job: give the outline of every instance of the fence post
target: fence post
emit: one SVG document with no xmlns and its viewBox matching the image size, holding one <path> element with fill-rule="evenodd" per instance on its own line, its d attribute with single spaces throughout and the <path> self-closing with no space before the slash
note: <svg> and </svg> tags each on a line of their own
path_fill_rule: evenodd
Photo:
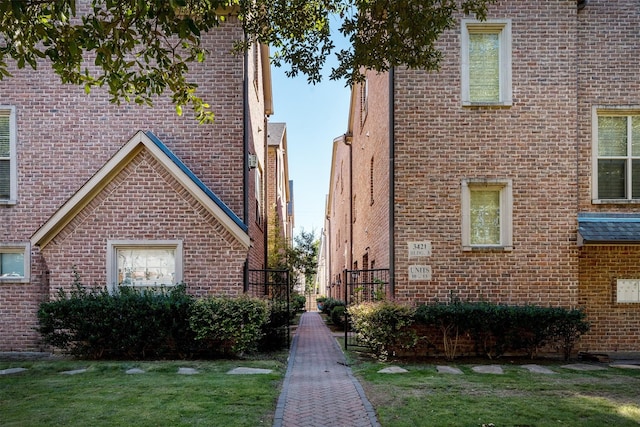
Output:
<svg viewBox="0 0 640 427">
<path fill-rule="evenodd" d="M 349 322 L 348 309 L 350 302 L 348 298 L 348 290 L 349 286 L 348 277 L 348 270 L 345 269 L 343 275 L 344 273 L 344 281 L 343 279 L 344 287 L 344 291 L 345 313 L 344 340 L 345 350 L 347 350 L 348 346 L 348 338 Z"/>
</svg>

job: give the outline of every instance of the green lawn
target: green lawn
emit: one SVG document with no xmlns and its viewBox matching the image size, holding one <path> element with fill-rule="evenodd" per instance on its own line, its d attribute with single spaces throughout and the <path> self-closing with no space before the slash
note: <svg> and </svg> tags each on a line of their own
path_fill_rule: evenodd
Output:
<svg viewBox="0 0 640 427">
<path fill-rule="evenodd" d="M 235 360 L 231 361 L 138 362 L 88 362 L 84 361 L 44 362 L 0 362 L 0 370 L 15 367 L 29 368 L 24 373 L 0 376 L 0 423 L 3 427 L 16 426 L 231 426 L 248 426 L 271 425 L 285 369 L 283 362 L 275 360 Z M 265 375 L 226 375 L 227 371 L 240 366 L 273 369 L 274 373 Z M 177 375 L 179 367 L 190 367 L 199 370 L 197 375 Z M 60 372 L 75 369 L 88 369 L 84 374 L 65 375 Z M 146 373 L 133 375 L 124 373 L 129 368 L 142 368 Z"/>
<path fill-rule="evenodd" d="M 284 355 L 270 360 L 135 362 L 49 361 L 0 362 L 0 369 L 15 367 L 29 368 L 25 373 L 0 376 L 0 425 L 6 426 L 231 426 L 271 426 L 285 368 Z M 637 426 L 640 422 L 640 371 L 609 368 L 605 371 L 589 372 L 573 371 L 561 368 L 561 363 L 547 364 L 557 373 L 553 375 L 533 374 L 506 360 L 499 360 L 505 371 L 504 375 L 479 374 L 472 371 L 469 364 L 452 364 L 463 370 L 464 375 L 438 374 L 434 364 L 397 364 L 410 371 L 404 374 L 378 374 L 378 370 L 388 365 L 354 357 L 352 368 L 364 387 L 383 427 L 418 426 L 480 426 L 484 425 L 529 427 L 560 426 Z M 266 375 L 226 375 L 228 371 L 238 366 L 273 369 L 274 373 Z M 196 375 L 177 375 L 179 367 L 192 367 L 200 372 Z M 86 367 L 87 372 L 75 375 L 64 375 L 60 372 Z M 134 367 L 146 370 L 145 374 L 129 375 L 124 371 Z"/>
<path fill-rule="evenodd" d="M 398 364 L 410 372 L 402 374 L 378 374 L 378 370 L 388 365 L 364 360 L 355 360 L 352 369 L 361 382 L 370 401 L 376 409 L 382 427 L 421 426 L 480 426 L 485 425 L 530 427 L 557 426 L 601 427 L 606 426 L 637 426 L 640 422 L 640 371 L 614 368 L 593 372 L 572 371 L 560 367 L 562 363 L 546 365 L 558 373 L 551 375 L 533 374 L 504 360 L 499 361 L 504 369 L 504 375 L 481 374 L 473 372 L 470 365 L 455 365 L 463 371 L 464 375 L 437 374 L 435 365 L 423 364 Z"/>
</svg>

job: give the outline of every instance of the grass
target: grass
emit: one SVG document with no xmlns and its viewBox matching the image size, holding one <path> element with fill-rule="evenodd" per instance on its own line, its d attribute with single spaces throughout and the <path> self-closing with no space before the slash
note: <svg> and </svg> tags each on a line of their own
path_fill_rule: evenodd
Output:
<svg viewBox="0 0 640 427">
<path fill-rule="evenodd" d="M 19 374 L 0 376 L 0 423 L 3 427 L 24 426 L 197 426 L 271 426 L 285 368 L 285 352 L 267 360 L 176 361 L 156 362 L 30 361 L 0 362 L 0 369 L 23 367 L 29 370 Z M 602 371 L 573 371 L 561 367 L 563 363 L 545 363 L 556 375 L 534 374 L 506 360 L 499 361 L 505 370 L 505 375 L 478 374 L 472 371 L 471 364 L 449 364 L 461 368 L 463 375 L 440 374 L 433 363 L 398 363 L 410 372 L 403 374 L 378 374 L 379 370 L 388 365 L 360 357 L 355 352 L 348 352 L 353 371 L 360 381 L 383 427 L 422 426 L 478 427 L 492 424 L 496 427 L 597 426 L 637 426 L 640 422 L 640 371 L 612 368 Z M 270 375 L 226 375 L 228 371 L 239 366 L 274 369 Z M 177 375 L 178 367 L 191 367 L 200 371 L 196 376 Z M 61 375 L 62 371 L 86 368 L 85 374 Z M 128 375 L 124 372 L 130 368 L 142 368 L 146 374 Z"/>
<path fill-rule="evenodd" d="M 231 361 L 140 362 L 46 361 L 14 362 L 0 362 L 0 369 L 23 367 L 29 370 L 19 374 L 0 376 L 0 425 L 5 426 L 152 426 L 167 425 L 176 426 L 248 426 L 271 425 L 285 368 L 283 362 L 278 360 L 235 360 Z M 227 375 L 226 372 L 238 366 L 273 369 L 274 373 L 265 375 Z M 199 370 L 197 375 L 177 375 L 178 367 L 190 367 Z M 60 372 L 75 369 L 88 369 L 84 374 L 64 375 Z M 141 368 L 147 373 L 132 375 L 124 373 L 129 368 Z"/>
<path fill-rule="evenodd" d="M 557 373 L 550 375 L 530 373 L 524 369 L 503 361 L 504 375 L 480 374 L 473 372 L 470 365 L 455 365 L 463 371 L 463 375 L 443 374 L 437 373 L 435 365 L 415 364 L 398 365 L 410 371 L 404 374 L 380 374 L 376 372 L 387 365 L 361 359 L 353 361 L 352 369 L 361 382 L 370 401 L 376 409 L 379 421 L 383 427 L 424 426 L 481 426 L 485 425 L 530 427 L 561 426 L 599 427 L 608 425 L 623 426 L 637 426 L 640 422 L 640 371 L 614 368 L 603 371 L 573 371 L 561 367 L 561 363 L 547 365 Z"/>
</svg>

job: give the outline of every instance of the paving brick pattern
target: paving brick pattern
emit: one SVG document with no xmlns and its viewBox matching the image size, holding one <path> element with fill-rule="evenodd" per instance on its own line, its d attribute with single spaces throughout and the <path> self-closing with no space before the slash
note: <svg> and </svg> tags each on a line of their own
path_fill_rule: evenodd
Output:
<svg viewBox="0 0 640 427">
<path fill-rule="evenodd" d="M 325 426 L 338 427 L 379 427 L 373 408 L 366 398 L 362 388 L 345 362 L 344 355 L 319 314 L 314 312 L 308 312 L 303 314 L 293 342 L 287 370 L 282 390 L 275 413 L 274 427 L 321 427 Z"/>
</svg>

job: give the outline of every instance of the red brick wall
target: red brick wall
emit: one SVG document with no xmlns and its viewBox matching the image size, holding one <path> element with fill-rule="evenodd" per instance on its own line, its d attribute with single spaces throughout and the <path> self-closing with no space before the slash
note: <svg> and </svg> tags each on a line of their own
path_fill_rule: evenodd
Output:
<svg viewBox="0 0 640 427">
<path fill-rule="evenodd" d="M 640 22 L 640 10 L 636 1 L 622 0 L 611 2 L 604 0 L 590 0 L 578 16 L 578 109 L 579 177 L 580 199 L 579 211 L 584 212 L 640 212 L 639 204 L 592 204 L 591 188 L 592 160 L 592 107 L 640 106 L 640 70 L 638 66 L 640 47 L 638 40 L 638 26 Z M 582 248 L 580 252 L 580 304 L 585 306 L 592 326 L 591 332 L 581 341 L 581 349 L 588 351 L 638 351 L 640 347 L 640 331 L 637 326 L 640 320 L 640 303 L 616 304 L 616 279 L 640 279 L 640 246 L 595 246 Z"/>
<path fill-rule="evenodd" d="M 39 303 L 43 301 L 44 291 L 39 283 L 32 282 L 28 284 L 1 284 L 2 290 L 0 296 L 0 339 L 0 351 L 40 351 L 45 348 L 40 343 L 39 335 L 34 329 L 37 325 L 36 315 Z"/>
<path fill-rule="evenodd" d="M 634 0 L 592 0 L 578 13 L 575 0 L 551 0 L 523 5 L 502 0 L 490 6 L 489 19 L 512 19 L 512 107 L 461 107 L 460 44 L 460 25 L 443 35 L 439 45 L 445 55 L 440 72 L 434 73 L 396 68 L 394 85 L 395 191 L 395 295 L 399 300 L 417 302 L 447 300 L 451 291 L 463 299 L 483 299 L 501 303 L 555 305 L 586 308 L 593 330 L 583 339 L 579 349 L 593 351 L 638 350 L 638 320 L 640 304 L 616 304 L 614 292 L 616 278 L 640 278 L 637 263 L 640 249 L 633 246 L 577 247 L 577 212 L 639 212 L 636 204 L 591 204 L 592 142 L 592 107 L 640 106 L 640 69 L 636 66 L 640 51 L 637 35 L 640 12 Z M 487 250 L 464 251 L 461 242 L 461 180 L 476 178 L 510 179 L 513 186 L 513 251 Z M 360 129 L 359 105 L 353 111 L 354 193 L 356 197 L 356 218 L 354 224 L 354 259 L 360 260 L 364 246 L 372 247 L 366 229 L 383 236 L 388 228 L 376 222 L 384 213 L 367 214 L 363 196 L 370 186 L 365 171 L 372 155 L 367 141 L 381 141 L 371 144 L 375 158 L 387 156 L 384 145 L 388 121 L 382 114 L 388 99 L 381 85 L 377 90 L 370 79 L 369 114 L 382 113 L 372 121 L 369 116 Z M 408 241 L 431 241 L 434 253 L 422 259 L 408 259 Z M 432 267 L 432 281 L 408 281 L 408 266 L 421 263 Z M 342 223 L 337 219 L 347 208 L 334 205 L 346 202 L 334 184 L 329 191 L 333 191 L 332 238 Z M 332 241 L 332 260 L 341 259 L 342 250 Z M 334 160 L 334 168 L 339 171 L 339 161 Z"/>
<path fill-rule="evenodd" d="M 580 254 L 580 289 L 579 304 L 586 309 L 588 320 L 591 324 L 591 331 L 580 341 L 580 349 L 584 351 L 637 351 L 640 347 L 640 303 L 617 303 L 616 284 L 616 279 L 640 279 L 640 246 L 609 246 L 607 247 L 584 247 Z"/>
<path fill-rule="evenodd" d="M 243 161 L 243 57 L 230 53 L 233 42 L 243 38 L 242 28 L 234 17 L 208 35 L 203 45 L 211 52 L 207 62 L 190 67 L 193 79 L 199 85 L 198 94 L 210 104 L 216 115 L 214 124 L 198 125 L 187 108 L 180 118 L 167 97 L 155 99 L 153 108 L 126 104 L 119 106 L 109 103 L 105 92 L 95 88 L 88 97 L 80 87 L 60 85 L 58 78 L 43 63 L 38 70 L 13 70 L 15 77 L 0 82 L 0 104 L 15 106 L 17 113 L 18 203 L 13 206 L 0 205 L 0 243 L 28 242 L 34 232 L 139 130 L 151 130 L 230 208 L 242 219 L 244 202 Z M 176 197 L 167 187 L 160 191 L 160 182 L 153 173 L 149 177 L 150 193 L 140 206 L 154 210 L 154 217 L 141 218 L 144 212 L 136 211 L 134 216 L 129 216 L 132 199 L 141 195 L 134 187 L 128 188 L 132 193 L 112 205 L 114 211 L 100 211 L 100 215 L 91 218 L 93 229 L 76 228 L 73 235 L 78 241 L 65 240 L 61 248 L 68 252 L 55 251 L 55 241 L 45 250 L 50 257 L 44 263 L 35 247 L 32 262 L 32 283 L 28 285 L 0 284 L 0 350 L 29 350 L 39 348 L 33 329 L 38 301 L 49 296 L 49 291 L 44 270 L 51 269 L 51 288 L 72 283 L 71 266 L 76 264 L 85 283 L 103 285 L 105 270 L 105 238 L 127 234 L 134 238 L 149 236 L 165 239 L 175 236 L 185 239 L 185 281 L 191 282 L 193 293 L 202 294 L 213 292 L 212 286 L 224 294 L 241 292 L 242 275 L 238 268 L 248 256 L 211 219 L 198 216 L 190 202 Z M 249 130 L 250 150 L 262 156 L 264 128 L 264 111 L 251 113 Z M 254 241 L 254 264 L 263 265 L 262 230 L 256 227 L 251 207 L 247 221 Z M 252 92 L 251 108 L 264 108 L 258 95 Z M 190 250 L 207 244 L 212 246 L 196 258 Z M 249 178 L 249 206 L 254 201 L 253 177 Z M 91 246 L 86 241 L 89 236 L 81 233 L 101 235 Z M 178 210 L 176 206 L 187 209 L 188 215 Z"/>
<path fill-rule="evenodd" d="M 242 292 L 243 266 L 247 250 L 210 214 L 205 211 L 149 154 L 141 153 L 84 209 L 42 250 L 50 272 L 50 289 L 53 296 L 59 288 L 69 289 L 73 282 L 74 265 L 83 284 L 104 286 L 106 279 L 107 240 L 181 240 L 183 244 L 183 280 L 189 292 L 196 295 L 223 294 L 235 295 Z"/>
<path fill-rule="evenodd" d="M 287 236 L 287 212 L 286 189 L 284 186 L 289 184 L 281 182 L 281 177 L 286 176 L 285 174 L 281 173 L 283 168 L 286 168 L 283 152 L 284 147 L 281 146 L 269 145 L 267 155 L 267 201 L 266 206 L 268 217 L 268 222 L 267 226 L 269 243 L 268 242 L 269 252 L 274 250 L 287 239 L 291 240 L 293 236 Z"/>
<path fill-rule="evenodd" d="M 451 291 L 464 299 L 482 299 L 506 303 L 530 303 L 572 306 L 577 303 L 577 261 L 575 208 L 577 204 L 575 128 L 576 118 L 576 1 L 551 1 L 531 3 L 524 7 L 518 2 L 500 1 L 490 7 L 488 18 L 512 20 L 512 66 L 513 106 L 500 108 L 478 107 L 462 107 L 460 90 L 460 26 L 446 33 L 438 43 L 445 54 L 441 69 L 438 73 L 400 69 L 396 70 L 395 129 L 395 229 L 396 297 L 400 300 L 420 302 L 447 299 Z M 511 179 L 513 186 L 513 251 L 491 250 L 463 251 L 461 240 L 461 181 L 466 178 Z M 409 261 L 407 242 L 432 241 L 433 253 L 430 258 Z M 432 267 L 432 281 L 409 281 L 408 270 L 410 264 L 426 264 Z"/>
<path fill-rule="evenodd" d="M 329 288 L 326 293 L 335 298 L 340 298 L 344 290 L 337 285 L 342 281 L 342 273 L 344 269 L 351 268 L 350 245 L 350 224 L 351 220 L 350 203 L 350 147 L 341 139 L 337 139 L 334 143 L 332 162 L 332 174 L 330 178 L 330 194 L 329 205 L 327 209 L 328 219 L 328 233 L 330 242 L 329 261 Z"/>
<path fill-rule="evenodd" d="M 266 268 L 265 249 L 265 236 L 268 211 L 266 209 L 266 192 L 267 172 L 265 147 L 266 143 L 267 133 L 264 108 L 262 72 L 259 66 L 256 74 L 254 70 L 256 65 L 261 63 L 260 50 L 254 45 L 248 53 L 247 74 L 250 78 L 248 85 L 248 97 L 247 101 L 249 108 L 248 124 L 246 130 L 249 136 L 249 152 L 258 156 L 259 168 L 262 172 L 262 208 L 260 212 L 261 218 L 257 218 L 256 203 L 256 180 L 255 175 L 258 169 L 249 170 L 248 196 L 249 218 L 247 222 L 251 239 L 251 249 L 249 253 L 249 268 L 256 269 Z M 228 163 L 225 167 L 241 169 L 240 164 Z M 258 77 L 255 81 L 253 76 Z"/>
<path fill-rule="evenodd" d="M 608 211 L 639 212 L 638 205 L 620 204 L 608 204 L 596 205 L 591 203 L 592 146 L 592 107 L 640 106 L 640 70 L 637 59 L 640 55 L 640 44 L 638 40 L 638 26 L 640 22 L 640 8 L 635 0 L 619 0 L 612 2 L 605 0 L 590 0 L 587 5 L 578 15 L 578 39 L 577 54 L 579 61 L 578 74 L 578 125 L 580 188 L 580 211 L 587 212 Z"/>
<path fill-rule="evenodd" d="M 353 136 L 352 143 L 354 152 L 353 161 L 353 176 L 355 201 L 353 227 L 353 259 L 358 261 L 358 268 L 364 268 L 363 259 L 368 256 L 368 268 L 389 268 L 389 142 L 388 129 L 389 117 L 388 74 L 368 73 L 367 84 L 366 116 L 362 104 L 362 96 L 357 96 L 354 120 L 351 124 Z M 356 86 L 355 90 L 360 91 L 362 87 Z M 373 168 L 373 184 L 371 182 Z"/>
</svg>

